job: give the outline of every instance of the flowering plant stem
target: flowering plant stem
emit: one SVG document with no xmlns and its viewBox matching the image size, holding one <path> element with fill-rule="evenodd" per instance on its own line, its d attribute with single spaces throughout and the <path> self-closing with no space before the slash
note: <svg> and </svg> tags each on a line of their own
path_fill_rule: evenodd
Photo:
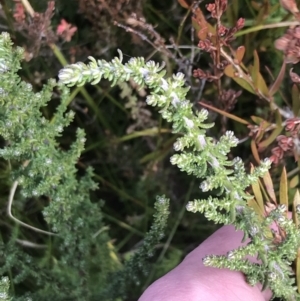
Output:
<svg viewBox="0 0 300 301">
<path fill-rule="evenodd" d="M 159 107 L 162 117 L 172 124 L 173 132 L 182 134 L 174 144 L 174 148 L 178 153 L 171 157 L 171 163 L 178 166 L 182 170 L 201 180 L 200 187 L 203 192 L 213 191 L 212 195 L 205 199 L 190 201 L 186 207 L 188 211 L 204 213 L 206 217 L 216 223 L 229 224 L 234 224 L 236 228 L 244 231 L 245 235 L 244 239 L 251 238 L 250 242 L 245 246 L 231 251 L 225 256 L 210 255 L 204 258 L 204 264 L 221 268 L 225 267 L 230 269 L 244 272 L 251 286 L 261 281 L 265 286 L 269 286 L 276 296 L 287 298 L 298 296 L 294 288 L 295 279 L 290 275 L 291 271 L 289 264 L 295 259 L 297 250 L 300 245 L 300 232 L 293 222 L 288 219 L 286 215 L 287 208 L 281 205 L 270 212 L 267 216 L 263 218 L 247 205 L 247 201 L 254 198 L 245 191 L 252 184 L 256 183 L 260 177 L 264 175 L 271 166 L 271 161 L 266 159 L 250 173 L 246 172 L 243 162 L 239 157 L 229 161 L 227 154 L 238 144 L 238 140 L 231 131 L 227 131 L 217 142 L 206 135 L 206 129 L 211 128 L 214 124 L 204 122 L 208 116 L 207 110 L 193 111 L 193 105 L 186 98 L 189 88 L 185 86 L 184 74 L 180 73 L 175 74 L 166 80 L 164 66 L 151 61 L 145 62 L 144 58 L 133 58 L 123 65 L 121 50 L 118 57 L 116 57 L 110 62 L 89 57 L 90 61 L 87 65 L 81 62 L 67 66 L 59 72 L 60 83 L 69 86 L 81 86 L 88 82 L 95 85 L 103 78 L 108 79 L 114 86 L 117 82 L 128 81 L 131 77 L 138 85 L 147 87 L 152 91 L 145 101 L 150 105 Z M 286 233 L 285 239 L 276 243 L 270 232 L 270 226 L 274 221 L 282 231 Z M 261 260 L 261 264 L 252 263 L 245 259 L 246 255 L 256 256 Z M 212 197 L 217 193 L 217 197 Z"/>
</svg>

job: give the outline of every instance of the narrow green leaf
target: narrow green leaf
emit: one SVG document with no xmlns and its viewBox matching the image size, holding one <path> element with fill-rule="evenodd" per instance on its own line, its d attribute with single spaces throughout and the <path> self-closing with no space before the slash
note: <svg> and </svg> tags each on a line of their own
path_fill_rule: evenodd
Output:
<svg viewBox="0 0 300 301">
<path fill-rule="evenodd" d="M 253 55 L 254 59 L 254 63 L 253 67 L 251 71 L 251 74 L 255 87 L 258 88 L 259 82 L 260 65 L 259 58 L 256 50 L 254 50 Z"/>
<path fill-rule="evenodd" d="M 224 70 L 224 72 L 227 76 L 232 78 L 236 83 L 249 92 L 253 94 L 256 94 L 255 90 L 252 87 L 247 81 L 240 77 L 236 76 L 236 72 L 233 66 L 232 65 L 228 65 Z"/>
<path fill-rule="evenodd" d="M 268 194 L 268 195 L 273 203 L 277 205 L 276 197 L 272 180 L 271 176 L 269 172 L 266 172 L 266 173 L 263 178 L 263 181 L 265 185 L 266 190 Z"/>
<path fill-rule="evenodd" d="M 219 113 L 220 114 L 229 118 L 238 122 L 242 124 L 248 125 L 249 123 L 248 121 L 243 119 L 239 117 L 222 110 L 219 109 L 215 107 L 209 105 L 203 102 L 200 102 L 198 103 L 205 107 L 209 109 Z"/>
<path fill-rule="evenodd" d="M 267 192 L 264 186 L 264 183 L 260 180 L 259 179 L 259 184 L 261 192 L 263 196 L 263 199 L 266 200 L 264 201 L 269 200 L 269 197 Z"/>
<path fill-rule="evenodd" d="M 287 175 L 285 167 L 284 167 L 282 171 L 280 182 L 279 197 L 279 203 L 285 205 L 287 209 L 288 207 L 288 184 Z"/>
<path fill-rule="evenodd" d="M 236 52 L 235 57 L 238 61 L 240 63 L 242 62 L 245 52 L 246 49 L 245 46 L 241 46 L 237 48 Z"/>
<path fill-rule="evenodd" d="M 253 80 L 254 84 L 254 86 L 257 92 L 255 93 L 256 95 L 258 91 L 261 95 L 262 94 L 267 97 L 269 96 L 269 91 L 265 81 L 263 77 L 260 72 L 256 73 L 255 73 L 254 69 L 256 68 L 250 65 L 248 68 L 249 71 Z"/>
<path fill-rule="evenodd" d="M 297 206 L 300 205 L 300 197 L 299 190 L 297 189 L 295 194 L 294 197 L 293 202 L 293 206 L 292 217 L 294 222 L 297 227 L 298 227 L 299 223 L 297 212 Z M 297 280 L 299 275 L 300 277 L 300 274 L 298 274 L 297 278 Z M 297 260 L 299 260 L 298 258 Z M 299 253 L 298 254 L 299 256 Z"/>
<path fill-rule="evenodd" d="M 261 160 L 259 156 L 255 140 L 252 140 L 251 143 L 251 150 L 254 157 L 257 163 L 260 164 Z"/>
<path fill-rule="evenodd" d="M 286 68 L 286 64 L 284 60 L 280 71 L 275 81 L 271 87 L 270 87 L 269 91 L 269 95 L 272 96 L 279 90 L 280 86 L 281 85 L 284 78 Z"/>
<path fill-rule="evenodd" d="M 190 5 L 184 0 L 178 0 L 178 3 L 184 8 L 189 9 Z"/>
<path fill-rule="evenodd" d="M 253 116 L 253 114 L 250 118 L 258 125 L 262 125 L 263 123 L 263 129 L 265 129 L 271 125 L 272 124 L 262 118 L 257 116 Z"/>
<path fill-rule="evenodd" d="M 283 128 L 284 127 L 280 126 L 276 128 L 275 129 L 268 138 L 261 142 L 260 142 L 258 146 L 260 150 L 263 149 L 264 149 L 268 146 L 279 136 L 283 129 Z"/>
<path fill-rule="evenodd" d="M 282 117 L 278 109 L 276 109 L 275 112 L 276 125 L 281 127 L 282 125 Z"/>
<path fill-rule="evenodd" d="M 231 9 L 233 10 L 234 14 L 234 15 L 237 19 L 239 12 L 240 5 L 239 7 L 240 0 L 233 0 L 232 3 Z M 230 7 L 226 8 L 229 9 L 229 8 Z"/>
<path fill-rule="evenodd" d="M 248 200 L 247 203 L 249 207 L 253 208 L 253 209 L 256 213 L 259 216 L 263 216 L 264 212 L 265 211 L 262 211 L 259 205 L 255 199 L 250 199 L 252 200 Z"/>
<path fill-rule="evenodd" d="M 297 186 L 299 183 L 299 176 L 297 175 L 293 177 L 289 182 L 289 188 L 293 188 L 297 187 Z"/>
<path fill-rule="evenodd" d="M 293 84 L 292 89 L 292 105 L 294 116 L 299 116 L 300 106 L 300 95 L 298 86 L 295 84 Z"/>
<path fill-rule="evenodd" d="M 256 201 L 258 205 L 259 210 L 258 214 L 262 216 L 264 215 L 264 202 L 260 187 L 259 182 L 255 182 L 257 183 L 252 184 L 252 188 L 255 198 Z M 253 173 L 254 169 L 254 167 L 251 163 L 251 168 L 250 172 Z"/>
<path fill-rule="evenodd" d="M 156 128 L 158 127 L 152 127 L 154 128 L 149 128 L 145 130 L 137 131 L 134 132 L 116 139 L 117 142 L 122 142 L 126 141 L 140 137 L 149 136 L 156 136 L 163 133 L 169 133 L 172 131 L 168 129 Z"/>
</svg>

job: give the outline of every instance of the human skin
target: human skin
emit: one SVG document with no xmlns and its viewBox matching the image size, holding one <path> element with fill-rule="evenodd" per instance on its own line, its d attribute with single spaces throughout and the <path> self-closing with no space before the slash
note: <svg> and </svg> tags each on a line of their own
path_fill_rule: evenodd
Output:
<svg viewBox="0 0 300 301">
<path fill-rule="evenodd" d="M 261 301 L 270 300 L 272 295 L 270 290 L 261 291 L 261 285 L 259 284 L 253 287 L 246 283 L 245 276 L 240 272 L 214 268 L 203 266 L 202 259 L 207 255 L 213 254 L 216 255 L 225 255 L 227 252 L 245 244 L 240 243 L 243 237 L 243 231 L 236 231 L 232 225 L 222 227 L 213 234 L 194 250 L 186 256 L 184 260 L 175 268 L 148 287 L 138 301 Z M 253 258 L 251 261 L 258 261 Z"/>
</svg>

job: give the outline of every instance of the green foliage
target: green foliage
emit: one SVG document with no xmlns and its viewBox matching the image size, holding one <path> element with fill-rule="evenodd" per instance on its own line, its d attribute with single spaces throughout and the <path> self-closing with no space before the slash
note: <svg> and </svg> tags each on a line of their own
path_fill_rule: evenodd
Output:
<svg viewBox="0 0 300 301">
<path fill-rule="evenodd" d="M 0 300 L 3 301 L 9 301 L 12 299 L 10 298 L 9 297 L 9 281 L 8 277 L 2 277 L 0 281 Z"/>
<path fill-rule="evenodd" d="M 164 237 L 164 231 L 169 213 L 168 209 L 169 205 L 169 200 L 162 196 L 157 198 L 157 200 L 155 204 L 156 214 L 154 214 L 154 219 L 153 224 L 150 230 L 146 235 L 142 245 L 131 257 L 126 263 L 126 267 L 118 272 L 111 275 L 111 279 L 108 283 L 106 294 L 102 297 L 107 298 L 107 295 L 113 297 L 113 299 L 120 296 L 125 297 L 127 293 L 125 293 L 133 282 L 137 285 L 141 284 L 140 280 L 142 275 L 148 275 L 150 266 L 145 259 L 153 257 L 155 249 L 154 248 L 157 243 Z M 140 270 L 140 275 L 136 272 Z"/>
<path fill-rule="evenodd" d="M 142 248 L 122 267 L 111 244 L 107 229 L 102 219 L 101 204 L 91 202 L 90 192 L 98 187 L 93 180 L 93 172 L 91 168 L 86 168 L 84 176 L 79 177 L 76 165 L 84 146 L 85 133 L 78 128 L 76 141 L 66 150 L 62 149 L 57 139 L 74 118 L 74 113 L 68 110 L 69 92 L 68 88 L 51 80 L 43 87 L 42 91 L 35 93 L 31 85 L 23 81 L 17 73 L 23 53 L 21 48 L 14 49 L 9 35 L 3 32 L 0 38 L 0 73 L 1 109 L 0 134 L 4 140 L 4 147 L 0 149 L 0 157 L 4 159 L 10 171 L 12 184 L 8 207 L 8 213 L 17 225 L 8 237 L 2 237 L 0 244 L 0 275 L 9 275 L 11 279 L 11 294 L 15 300 L 100 300 L 112 300 L 125 294 L 129 287 L 124 284 L 138 277 L 134 275 L 146 266 L 145 261 L 153 254 L 155 246 L 162 237 L 168 214 L 168 200 L 163 197 L 158 198 L 154 224 L 145 239 Z M 28 199 L 35 202 L 44 202 L 43 215 L 51 232 L 38 229 L 19 220 L 10 211 L 16 202 L 23 207 Z M 54 93 L 60 95 L 60 102 L 51 120 L 47 120 L 40 111 L 53 97 Z M 24 233 L 19 226 L 23 226 L 40 233 L 39 240 L 43 245 L 20 239 Z M 38 257 L 26 252 L 21 245 L 46 250 L 45 252 L 38 252 Z M 1 283 L 2 295 L 7 294 L 8 286 L 8 277 L 3 277 Z M 17 185 L 21 188 L 19 193 L 15 196 Z M 15 287 L 19 287 L 16 294 Z M 46 226 L 42 221 L 41 226 Z"/>
<path fill-rule="evenodd" d="M 171 78 L 165 79 L 163 67 L 151 61 L 145 62 L 144 58 L 131 58 L 128 63 L 122 64 L 122 53 L 119 51 L 120 57 L 115 58 L 110 62 L 89 57 L 90 64 L 80 63 L 69 65 L 60 71 L 59 76 L 60 82 L 69 86 L 84 85 L 87 81 L 97 85 L 102 77 L 111 81 L 112 85 L 122 81 L 127 81 L 131 78 L 142 87 L 147 86 L 151 91 L 146 101 L 150 105 L 159 107 L 162 117 L 172 124 L 174 133 L 179 133 L 183 136 L 178 138 L 174 145 L 174 149 L 181 152 L 172 156 L 171 163 L 177 165 L 181 170 L 193 175 L 198 178 L 205 178 L 200 185 L 202 192 L 213 191 L 218 192 L 218 197 L 210 197 L 204 200 L 197 200 L 188 203 L 187 210 L 194 212 L 204 212 L 207 218 L 217 223 L 228 224 L 232 223 L 239 229 L 243 230 L 246 238 L 251 237 L 251 241 L 247 246 L 231 252 L 226 256 L 209 256 L 204 259 L 204 264 L 217 267 L 225 267 L 235 270 L 244 271 L 251 285 L 261 282 L 270 287 L 276 296 L 287 298 L 299 296 L 295 291 L 295 278 L 291 278 L 289 263 L 296 258 L 297 250 L 300 246 L 300 232 L 296 225 L 286 217 L 287 206 L 281 205 L 272 211 L 266 218 L 262 219 L 246 202 L 254 197 L 245 192 L 247 187 L 257 182 L 270 168 L 271 161 L 266 159 L 248 175 L 246 172 L 241 158 L 228 159 L 228 154 L 231 148 L 237 145 L 238 141 L 233 132 L 228 131 L 216 142 L 211 138 L 206 136 L 206 130 L 214 125 L 203 122 L 207 119 L 208 112 L 204 110 L 194 112 L 191 103 L 185 98 L 188 90 L 185 86 L 184 75 L 179 72 Z M 286 239 L 276 244 L 270 234 L 270 226 L 275 221 L 286 234 Z M 243 258 L 247 255 L 257 256 L 262 262 L 261 266 Z"/>
<path fill-rule="evenodd" d="M 46 11 L 47 1 L 6 1 L 2 3 L 1 26 L 10 32 L 13 42 L 26 48 L 14 50 L 7 34 L 1 35 L 0 64 L 0 171 L 1 234 L 0 245 L 0 297 L 16 300 L 136 300 L 143 287 L 178 264 L 187 250 L 206 237 L 221 224 L 234 223 L 252 242 L 223 256 L 206 256 L 204 264 L 244 271 L 251 285 L 259 281 L 287 300 L 295 300 L 295 277 L 300 292 L 300 257 L 294 262 L 298 245 L 299 171 L 293 159 L 298 161 L 299 113 L 299 78 L 297 65 L 293 64 L 294 72 L 290 69 L 290 78 L 285 80 L 288 65 L 283 64 L 277 45 L 289 61 L 298 61 L 298 25 L 291 19 L 298 19 L 295 1 L 216 1 L 196 1 L 178 0 L 179 5 L 172 1 L 135 1 L 111 0 L 102 5 L 97 0 L 55 1 L 56 9 L 51 8 Z M 120 45 L 127 56 L 142 56 L 148 59 L 133 59 L 124 67 L 119 58 L 111 62 L 92 60 L 88 66 L 81 63 L 67 67 L 59 74 L 73 85 L 107 78 L 118 85 L 113 89 L 107 80 L 88 88 L 78 87 L 70 93 L 66 85 L 50 80 L 44 87 L 45 79 L 55 76 L 63 64 L 81 60 L 89 53 L 109 59 Z M 166 224 L 168 201 L 162 196 L 156 204 L 156 217 L 150 232 L 144 238 L 153 210 L 152 200 L 157 193 L 172 195 L 170 224 L 175 223 L 165 245 L 158 244 Z M 153 88 L 147 102 L 160 107 L 162 116 L 172 124 L 175 135 L 171 136 L 168 124 L 156 115 L 155 108 L 145 108 L 142 102 L 148 87 Z M 269 159 L 249 174 L 245 171 L 254 158 L 259 165 L 262 157 L 270 157 L 274 167 L 258 183 L 257 179 L 270 167 Z M 69 35 L 76 25 L 77 31 L 69 43 L 55 32 L 58 24 L 64 24 L 65 34 Z M 180 170 L 174 168 L 163 158 L 168 157 L 175 140 L 174 148 L 177 153 L 171 160 Z M 247 254 L 256 257 L 263 263 L 259 265 L 244 260 Z M 166 68 L 146 61 L 154 55 L 154 60 L 166 62 Z M 191 212 L 200 212 L 204 215 L 183 214 L 186 202 L 191 199 L 186 208 Z M 286 219 L 287 206 L 292 211 L 294 224 Z M 179 74 L 167 80 L 174 70 L 180 70 L 186 77 Z M 200 180 L 200 191 L 188 185 Z M 275 42 L 286 30 L 287 24 L 293 24 L 287 34 Z M 129 78 L 146 88 L 136 92 L 136 86 Z M 270 232 L 270 225 L 275 222 L 278 232 Z M 158 260 L 151 255 L 162 247 Z M 287 167 L 280 177 L 280 163 Z M 211 111 L 198 110 L 199 103 Z M 206 123 L 206 118 L 216 121 L 214 125 Z M 20 66 L 23 51 L 26 62 Z M 97 180 L 102 188 L 95 190 Z M 242 157 L 233 159 L 235 153 Z"/>
</svg>

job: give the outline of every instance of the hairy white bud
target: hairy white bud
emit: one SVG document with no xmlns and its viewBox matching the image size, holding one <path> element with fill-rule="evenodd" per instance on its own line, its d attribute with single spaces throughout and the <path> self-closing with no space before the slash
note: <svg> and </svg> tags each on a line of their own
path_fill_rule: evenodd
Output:
<svg viewBox="0 0 300 301">
<path fill-rule="evenodd" d="M 206 266 L 208 266 L 212 264 L 212 260 L 210 256 L 205 256 L 202 260 L 203 264 Z"/>
<path fill-rule="evenodd" d="M 201 116 L 204 120 L 207 119 L 208 115 L 209 114 L 207 109 L 201 109 L 201 112 L 200 110 L 199 115 L 201 115 Z"/>
<path fill-rule="evenodd" d="M 194 202 L 188 202 L 186 206 L 186 210 L 190 212 L 194 212 L 195 210 L 195 206 Z"/>
<path fill-rule="evenodd" d="M 210 186 L 208 182 L 207 181 L 203 181 L 200 185 L 200 190 L 201 188 L 202 192 L 206 192 L 210 190 Z"/>
<path fill-rule="evenodd" d="M 198 135 L 198 141 L 200 145 L 201 149 L 204 149 L 206 145 L 206 143 L 205 136 L 203 135 Z"/>
<path fill-rule="evenodd" d="M 234 132 L 232 131 L 227 131 L 226 130 L 225 135 L 231 143 L 231 145 L 235 146 L 236 145 L 238 144 L 239 140 L 234 136 Z"/>
<path fill-rule="evenodd" d="M 163 78 L 161 78 L 161 81 L 162 85 L 161 86 L 164 91 L 167 91 L 169 89 L 169 85 L 165 79 Z"/>
<path fill-rule="evenodd" d="M 283 213 L 287 211 L 287 208 L 285 204 L 280 204 L 277 208 L 279 212 Z"/>
<path fill-rule="evenodd" d="M 170 96 L 172 97 L 172 102 L 171 100 L 172 105 L 176 108 L 178 105 L 180 101 L 176 93 L 172 92 Z"/>
<path fill-rule="evenodd" d="M 194 122 L 186 117 L 183 117 L 184 120 L 187 127 L 189 128 L 193 128 L 194 126 Z"/>
<path fill-rule="evenodd" d="M 227 258 L 230 260 L 235 258 L 234 252 L 233 251 L 229 251 L 227 254 Z"/>
<path fill-rule="evenodd" d="M 210 163 L 212 167 L 216 168 L 220 167 L 219 161 L 213 156 L 210 155 L 211 159 L 212 160 L 208 163 Z"/>
<path fill-rule="evenodd" d="M 173 146 L 173 147 L 175 151 L 179 151 L 183 149 L 183 145 L 181 141 L 179 140 L 175 142 Z"/>
</svg>

